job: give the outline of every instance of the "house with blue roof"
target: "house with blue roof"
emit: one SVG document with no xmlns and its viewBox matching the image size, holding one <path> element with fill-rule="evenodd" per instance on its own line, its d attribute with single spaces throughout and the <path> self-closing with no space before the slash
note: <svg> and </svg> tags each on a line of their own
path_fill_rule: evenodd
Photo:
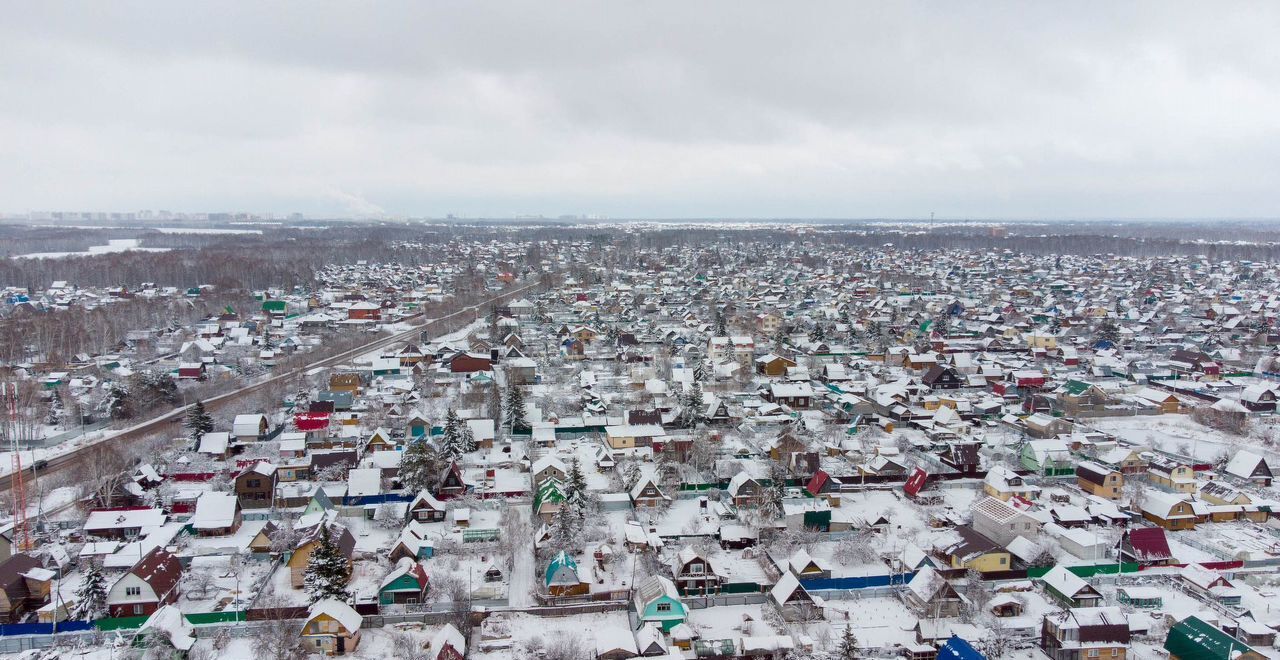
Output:
<svg viewBox="0 0 1280 660">
<path fill-rule="evenodd" d="M 957 636 L 953 635 L 939 650 L 937 656 L 937 660 L 985 660 L 986 656 L 979 652 L 967 641 Z"/>
</svg>

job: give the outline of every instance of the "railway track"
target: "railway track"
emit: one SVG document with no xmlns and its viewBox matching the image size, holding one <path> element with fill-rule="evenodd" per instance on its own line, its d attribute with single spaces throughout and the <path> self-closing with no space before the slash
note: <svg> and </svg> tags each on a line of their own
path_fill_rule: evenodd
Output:
<svg viewBox="0 0 1280 660">
<path fill-rule="evenodd" d="M 313 369 L 335 366 L 366 353 L 417 337 L 423 332 L 432 332 L 442 324 L 460 317 L 478 318 L 480 310 L 496 302 L 514 297 L 537 288 L 541 284 L 537 282 L 508 290 L 447 315 L 431 319 L 408 330 L 374 340 L 355 348 L 270 377 L 226 393 L 205 399 L 203 403 L 208 411 L 216 410 L 279 381 L 289 379 Z M 86 451 L 104 444 L 118 445 L 137 441 L 169 428 L 184 418 L 191 404 L 187 404 L 123 430 L 100 440 L 54 456 L 36 464 L 32 469 L 24 468 L 24 481 L 32 479 L 37 475 L 42 478 L 72 468 L 83 458 Z M 0 493 L 12 488 L 12 472 L 0 476 Z"/>
</svg>

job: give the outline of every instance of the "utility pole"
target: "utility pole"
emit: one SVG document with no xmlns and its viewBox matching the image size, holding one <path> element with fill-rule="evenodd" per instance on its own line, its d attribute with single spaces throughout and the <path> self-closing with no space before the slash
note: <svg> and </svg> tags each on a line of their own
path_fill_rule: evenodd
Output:
<svg viewBox="0 0 1280 660">
<path fill-rule="evenodd" d="M 20 553 L 31 549 L 31 541 L 28 528 L 26 512 L 26 502 L 17 423 L 18 391 L 17 383 L 7 383 L 2 394 L 8 398 L 9 430 L 12 454 L 11 484 L 13 493 L 13 525 L 14 543 Z"/>
</svg>

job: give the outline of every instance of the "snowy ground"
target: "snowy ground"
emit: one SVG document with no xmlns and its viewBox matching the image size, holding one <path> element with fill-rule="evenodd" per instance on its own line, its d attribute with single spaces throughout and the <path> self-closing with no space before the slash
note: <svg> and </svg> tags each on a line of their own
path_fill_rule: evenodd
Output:
<svg viewBox="0 0 1280 660">
<path fill-rule="evenodd" d="M 1229 451 L 1246 440 L 1228 436 L 1219 431 L 1202 426 L 1186 415 L 1161 415 L 1153 416 L 1127 417 L 1091 420 L 1089 424 L 1099 430 L 1113 434 L 1125 441 L 1137 445 L 1151 447 L 1162 451 L 1184 455 L 1192 455 L 1199 460 L 1211 462 L 1224 452 Z"/>
<path fill-rule="evenodd" d="M 140 239 L 109 239 L 107 245 L 91 246 L 85 251 L 79 252 L 54 252 L 32 253 L 14 256 L 15 259 L 58 259 L 73 256 L 82 256 L 115 253 L 129 251 L 156 252 L 167 252 L 170 248 L 147 248 L 139 247 Z"/>
<path fill-rule="evenodd" d="M 535 587 L 535 577 L 536 571 L 535 560 L 531 543 L 519 543 L 516 548 L 514 561 L 508 576 L 510 585 L 508 592 L 509 605 L 514 608 L 523 608 L 533 605 L 533 599 L 532 594 Z M 532 529 L 531 510 L 529 505 L 521 503 L 513 503 L 509 505 L 512 513 L 522 518 L 530 526 L 526 529 Z"/>
<path fill-rule="evenodd" d="M 535 650 L 556 643 L 570 644 L 573 649 L 584 648 L 591 650 L 595 648 L 595 635 L 596 631 L 630 630 L 630 623 L 627 615 L 624 611 L 611 612 L 560 617 L 541 617 L 525 614 L 505 614 L 510 626 L 512 649 L 486 652 L 475 649 L 468 649 L 468 657 L 472 660 L 509 660 L 513 658 L 528 658 L 537 657 Z M 594 656 L 593 651 L 589 655 Z"/>
</svg>

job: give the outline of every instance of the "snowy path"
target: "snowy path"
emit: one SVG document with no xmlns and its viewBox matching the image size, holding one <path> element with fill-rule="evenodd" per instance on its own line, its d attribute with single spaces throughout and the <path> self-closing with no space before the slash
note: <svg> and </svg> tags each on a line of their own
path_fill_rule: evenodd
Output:
<svg viewBox="0 0 1280 660">
<path fill-rule="evenodd" d="M 518 545 L 510 572 L 510 583 L 508 595 L 509 606 L 513 608 L 526 608 L 534 605 L 532 596 L 534 585 L 535 566 L 532 540 L 532 527 L 526 526 L 528 533 L 524 535 L 525 543 Z M 513 503 L 508 504 L 510 510 L 530 525 L 531 506 L 527 503 Z"/>
</svg>

